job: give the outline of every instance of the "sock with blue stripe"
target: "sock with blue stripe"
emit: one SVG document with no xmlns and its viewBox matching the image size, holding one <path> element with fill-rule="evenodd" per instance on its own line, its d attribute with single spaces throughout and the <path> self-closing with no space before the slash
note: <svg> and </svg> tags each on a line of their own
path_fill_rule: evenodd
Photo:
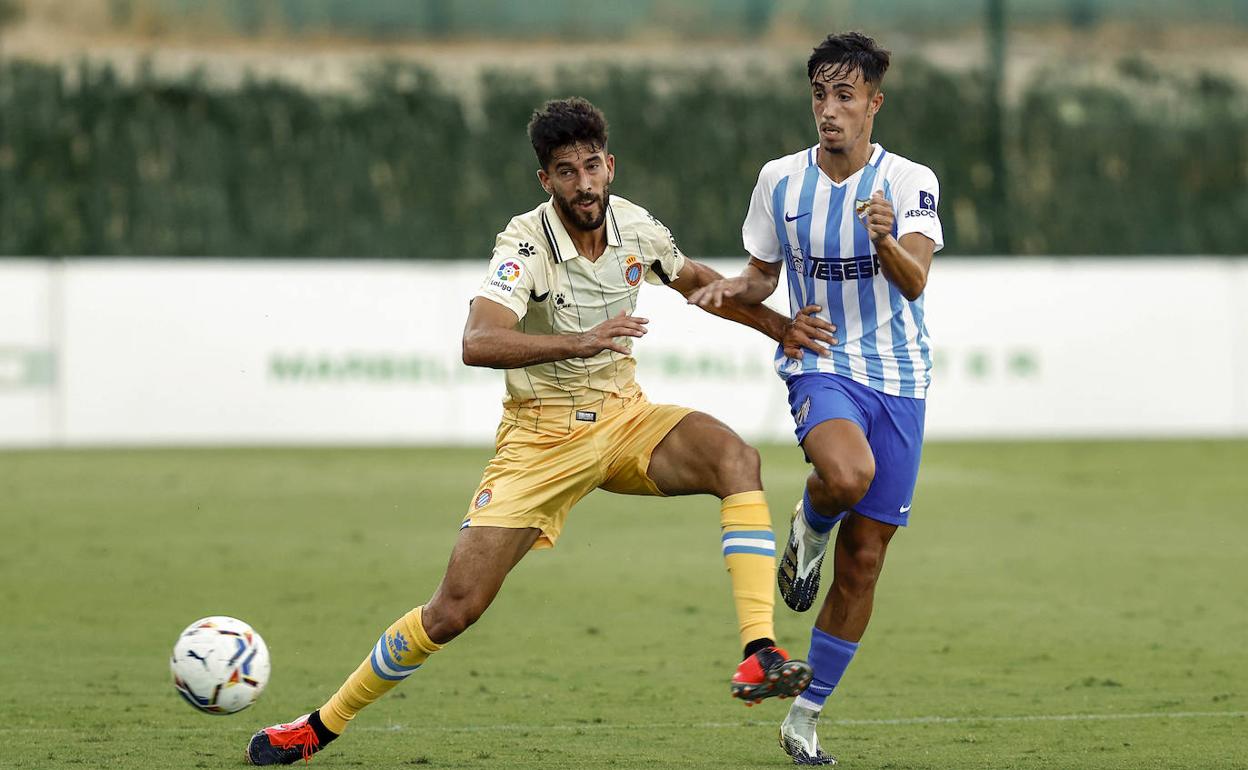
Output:
<svg viewBox="0 0 1248 770">
<path fill-rule="evenodd" d="M 813 628 L 808 660 L 813 670 L 813 678 L 807 690 L 797 698 L 797 705 L 817 711 L 821 710 L 827 698 L 839 683 L 859 646 L 859 643 L 850 642 L 828 634 L 817 628 Z"/>
<path fill-rule="evenodd" d="M 442 647 L 431 640 L 426 633 L 421 622 L 422 607 L 417 607 L 399 619 L 382 634 L 368 656 L 318 712 L 320 720 L 326 729 L 340 735 L 360 710 L 374 702 L 421 666 L 428 657 Z"/>
<path fill-rule="evenodd" d="M 805 520 L 809 528 L 815 532 L 822 534 L 830 532 L 833 527 L 847 515 L 848 511 L 843 511 L 832 517 L 826 516 L 818 512 L 814 507 L 810 499 L 808 491 L 803 491 L 802 507 Z"/>
<path fill-rule="evenodd" d="M 739 493 L 725 497 L 721 504 L 721 540 L 723 555 L 730 577 L 734 601 L 737 612 L 741 642 L 744 647 L 757 640 L 775 638 L 774 626 L 775 540 L 771 525 L 771 516 L 762 490 Z"/>
</svg>

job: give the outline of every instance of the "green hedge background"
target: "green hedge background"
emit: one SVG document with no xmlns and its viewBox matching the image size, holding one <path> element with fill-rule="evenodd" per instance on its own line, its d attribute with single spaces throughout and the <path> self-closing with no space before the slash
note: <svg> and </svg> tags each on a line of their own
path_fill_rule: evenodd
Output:
<svg viewBox="0 0 1248 770">
<path fill-rule="evenodd" d="M 486 72 L 468 96 L 455 92 L 425 69 L 395 63 L 377 68 L 353 95 L 310 93 L 289 84 L 253 81 L 229 90 L 209 87 L 198 77 L 169 83 L 146 74 L 127 79 L 102 66 L 60 67 L 12 61 L 0 66 L 0 255 L 481 258 L 509 218 L 542 200 L 524 127 L 533 108 L 548 98 L 578 94 L 593 100 L 608 115 L 618 167 L 613 191 L 639 202 L 669 225 L 688 254 L 703 256 L 740 254 L 740 223 L 761 164 L 815 142 L 802 70 L 779 74 L 600 66 L 558 72 L 551 82 L 516 73 Z M 994 201 L 983 76 L 944 72 L 919 61 L 901 61 L 890 74 L 875 138 L 891 150 L 932 167 L 942 183 L 941 214 L 950 254 L 1248 254 L 1248 101 L 1242 87 L 1211 75 L 1180 77 L 1128 60 L 1105 82 L 1075 83 L 1055 72 L 1041 73 L 1006 113 L 1006 201 Z"/>
</svg>

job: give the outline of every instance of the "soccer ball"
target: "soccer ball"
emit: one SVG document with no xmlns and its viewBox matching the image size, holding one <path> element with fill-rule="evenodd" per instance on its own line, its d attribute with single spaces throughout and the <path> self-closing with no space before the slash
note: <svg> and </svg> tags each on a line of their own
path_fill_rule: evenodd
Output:
<svg viewBox="0 0 1248 770">
<path fill-rule="evenodd" d="M 249 624 L 235 618 L 224 616 L 210 616 L 194 622 L 181 633 L 174 647 L 170 663 L 174 685 L 181 696 L 196 709 L 210 714 L 232 714 L 247 708 L 257 699 L 267 684 L 270 674 L 270 658 L 266 643 Z"/>
</svg>

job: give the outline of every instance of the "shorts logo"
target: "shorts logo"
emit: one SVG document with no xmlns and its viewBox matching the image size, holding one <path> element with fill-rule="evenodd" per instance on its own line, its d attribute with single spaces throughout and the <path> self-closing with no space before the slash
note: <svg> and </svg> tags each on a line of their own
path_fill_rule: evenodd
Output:
<svg viewBox="0 0 1248 770">
<path fill-rule="evenodd" d="M 487 488 L 481 491 L 474 500 L 474 509 L 480 509 L 489 504 L 492 499 L 492 490 Z"/>
<path fill-rule="evenodd" d="M 596 413 L 592 411 L 577 410 L 575 414 L 575 418 L 577 421 L 592 422 L 596 422 Z"/>
<path fill-rule="evenodd" d="M 804 401 L 801 406 L 795 414 L 795 418 L 796 422 L 799 426 L 805 423 L 809 416 L 811 401 L 810 397 L 807 397 Z"/>
<path fill-rule="evenodd" d="M 639 262 L 637 257 L 633 255 L 629 255 L 626 260 L 625 277 L 626 282 L 631 286 L 636 286 L 641 282 L 644 271 L 643 265 Z"/>
</svg>

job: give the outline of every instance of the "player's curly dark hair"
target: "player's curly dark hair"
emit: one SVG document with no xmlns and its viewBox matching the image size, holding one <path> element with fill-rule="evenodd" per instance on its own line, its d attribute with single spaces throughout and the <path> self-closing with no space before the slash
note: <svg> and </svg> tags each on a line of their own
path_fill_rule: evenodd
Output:
<svg viewBox="0 0 1248 770">
<path fill-rule="evenodd" d="M 814 48 L 807 64 L 808 78 L 812 81 L 819 70 L 827 65 L 831 65 L 831 70 L 827 75 L 839 77 L 847 75 L 856 69 L 861 72 L 863 80 L 878 87 L 889 67 L 891 54 L 888 50 L 878 47 L 874 39 L 859 32 L 850 32 L 829 36 Z"/>
<path fill-rule="evenodd" d="M 528 125 L 528 135 L 540 164 L 543 169 L 547 168 L 555 152 L 562 147 L 577 144 L 585 144 L 597 150 L 605 149 L 608 137 L 608 126 L 604 114 L 586 99 L 579 97 L 547 101 L 539 110 L 535 110 Z"/>
</svg>

